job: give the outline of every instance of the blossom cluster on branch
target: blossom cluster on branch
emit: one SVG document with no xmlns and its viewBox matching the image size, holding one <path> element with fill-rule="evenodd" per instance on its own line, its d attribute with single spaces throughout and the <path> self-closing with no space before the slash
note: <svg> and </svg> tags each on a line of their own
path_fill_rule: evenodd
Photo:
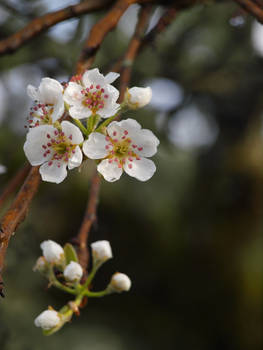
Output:
<svg viewBox="0 0 263 350">
<path fill-rule="evenodd" d="M 104 240 L 91 243 L 92 259 L 92 268 L 86 280 L 82 281 L 83 270 L 78 261 L 77 255 L 72 245 L 68 243 L 63 248 L 57 243 L 51 240 L 41 242 L 41 248 L 43 252 L 43 256 L 39 257 L 34 268 L 34 270 L 39 272 L 47 278 L 49 282 L 49 286 L 53 286 L 67 293 L 75 296 L 75 299 L 69 302 L 58 311 L 54 310 L 51 306 L 40 314 L 35 320 L 35 325 L 42 328 L 45 335 L 51 335 L 63 327 L 65 323 L 69 322 L 74 314 L 79 315 L 79 309 L 85 305 L 85 298 L 96 297 L 102 297 L 114 293 L 119 293 L 130 290 L 131 282 L 128 276 L 122 273 L 117 272 L 113 275 L 109 284 L 104 290 L 95 292 L 90 290 L 90 286 L 99 268 L 107 261 L 113 257 L 111 247 L 109 242 Z"/>
<path fill-rule="evenodd" d="M 148 158 L 153 156 L 157 151 L 159 140 L 150 130 L 142 129 L 138 122 L 130 118 L 120 121 L 115 121 L 123 112 L 143 107 L 150 102 L 152 94 L 150 87 L 145 88 L 135 87 L 127 89 L 124 100 L 121 104 L 118 103 L 119 91 L 111 84 L 118 78 L 119 74 L 111 72 L 104 76 L 96 69 L 87 70 L 83 75 L 72 76 L 70 82 L 62 84 L 52 78 L 43 78 L 38 89 L 30 84 L 27 89 L 28 95 L 33 99 L 34 103 L 28 119 L 29 129 L 24 147 L 25 154 L 32 166 L 40 166 L 40 173 L 43 181 L 61 183 L 67 175 L 67 171 L 80 166 L 85 158 L 94 159 L 97 163 L 97 170 L 107 181 L 112 182 L 118 180 L 124 171 L 129 175 L 141 181 L 147 181 L 152 177 L 156 170 L 154 162 Z"/>
</svg>

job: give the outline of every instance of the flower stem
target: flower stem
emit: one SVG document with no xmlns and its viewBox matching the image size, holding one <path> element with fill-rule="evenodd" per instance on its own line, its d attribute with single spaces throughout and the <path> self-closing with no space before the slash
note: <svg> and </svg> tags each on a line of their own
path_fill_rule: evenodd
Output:
<svg viewBox="0 0 263 350">
<path fill-rule="evenodd" d="M 75 119 L 73 117 L 73 119 L 75 123 L 80 129 L 83 133 L 83 134 L 87 136 L 89 135 L 88 131 L 80 121 L 81 120 Z"/>
</svg>

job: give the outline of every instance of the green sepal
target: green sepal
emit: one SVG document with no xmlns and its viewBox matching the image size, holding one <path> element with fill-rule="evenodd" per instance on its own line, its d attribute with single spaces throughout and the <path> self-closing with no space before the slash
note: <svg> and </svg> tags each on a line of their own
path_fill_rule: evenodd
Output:
<svg viewBox="0 0 263 350">
<path fill-rule="evenodd" d="M 63 249 L 64 249 L 65 257 L 67 266 L 71 261 L 78 262 L 78 259 L 76 251 L 73 246 L 69 243 L 66 243 Z"/>
</svg>

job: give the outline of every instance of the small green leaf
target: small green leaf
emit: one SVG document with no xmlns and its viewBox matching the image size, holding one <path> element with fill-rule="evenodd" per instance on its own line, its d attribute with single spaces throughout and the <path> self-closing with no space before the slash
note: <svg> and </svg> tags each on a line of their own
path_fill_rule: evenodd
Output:
<svg viewBox="0 0 263 350">
<path fill-rule="evenodd" d="M 74 248 L 70 243 L 66 243 L 64 247 L 64 251 L 66 260 L 66 264 L 69 264 L 71 261 L 78 262 L 78 259 L 77 254 Z"/>
</svg>

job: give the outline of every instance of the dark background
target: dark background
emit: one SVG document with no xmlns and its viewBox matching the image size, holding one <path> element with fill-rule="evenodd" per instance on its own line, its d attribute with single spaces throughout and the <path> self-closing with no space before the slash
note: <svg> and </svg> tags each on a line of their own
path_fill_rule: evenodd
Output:
<svg viewBox="0 0 263 350">
<path fill-rule="evenodd" d="M 42 183 L 26 220 L 12 239 L 8 252 L 5 274 L 6 298 L 0 301 L 0 350 L 35 350 L 64 348 L 78 350 L 153 350 L 157 349 L 204 350 L 259 350 L 263 348 L 262 318 L 263 284 L 263 123 L 263 28 L 229 1 L 205 6 L 197 6 L 181 13 L 165 33 L 161 35 L 153 46 L 146 49 L 139 55 L 133 70 L 131 86 L 153 86 L 153 99 L 151 105 L 137 112 L 128 112 L 125 117 L 134 117 L 146 128 L 150 128 L 162 141 L 154 160 L 158 170 L 150 181 L 142 183 L 125 175 L 115 184 L 103 181 L 98 213 L 98 225 L 91 231 L 90 242 L 104 238 L 111 242 L 115 258 L 105 265 L 95 279 L 94 289 L 103 289 L 115 271 L 128 273 L 134 285 L 129 293 L 91 300 L 80 316 L 51 337 L 45 338 L 33 324 L 34 318 L 50 304 L 57 310 L 71 298 L 52 288 L 46 292 L 46 281 L 31 269 L 40 253 L 39 243 L 48 238 L 63 244 L 76 235 L 81 222 L 88 195 L 93 163 L 85 164 L 80 174 L 77 170 L 70 171 L 66 180 L 60 185 Z M 84 40 L 93 24 L 102 14 L 85 16 L 58 25 L 14 53 L 0 58 L 0 162 L 8 167 L 7 173 L 0 176 L 0 191 L 8 180 L 26 162 L 22 147 L 25 139 L 24 123 L 31 103 L 26 94 L 26 87 L 29 83 L 38 86 L 42 77 L 49 76 L 65 82 L 72 73 Z M 0 36 L 4 38 L 23 26 L 33 17 L 75 2 L 71 1 L 14 1 L 0 0 Z M 134 5 L 124 17 L 117 29 L 108 35 L 97 57 L 95 64 L 104 73 L 125 50 L 136 20 L 138 7 Z M 164 9 L 158 6 L 154 14 L 155 22 Z"/>
</svg>

